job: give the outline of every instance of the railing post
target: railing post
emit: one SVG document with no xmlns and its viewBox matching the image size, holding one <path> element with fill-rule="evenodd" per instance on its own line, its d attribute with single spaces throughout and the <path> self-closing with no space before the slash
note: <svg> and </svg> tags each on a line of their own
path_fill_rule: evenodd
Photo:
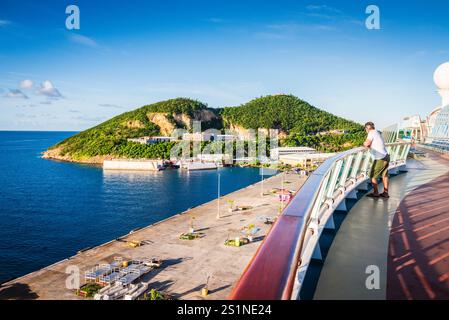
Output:
<svg viewBox="0 0 449 320">
<path fill-rule="evenodd" d="M 410 149 L 410 144 L 405 144 L 403 147 L 403 151 L 402 152 L 400 161 L 401 160 L 406 160 L 407 157 Z"/>
<path fill-rule="evenodd" d="M 343 161 L 344 160 L 339 160 L 341 161 L 337 161 L 332 170 L 331 179 L 329 184 L 328 187 L 326 195 L 327 198 L 333 198 L 333 194 L 335 190 L 335 186 L 336 186 L 339 175 L 342 167 Z"/>
<path fill-rule="evenodd" d="M 324 198 L 330 176 L 330 173 L 328 173 L 323 180 L 323 182 L 320 186 L 320 189 L 315 201 L 314 205 L 310 214 L 311 219 L 318 225 L 318 218 L 319 220 L 318 214 L 320 210 L 321 206 L 323 202 L 323 198 Z"/>
<path fill-rule="evenodd" d="M 364 153 L 363 151 L 358 153 L 356 159 L 352 168 L 351 177 L 352 178 L 357 178 L 359 171 L 360 166 Z"/>
<path fill-rule="evenodd" d="M 371 156 L 368 151 L 364 151 L 364 154 L 365 158 L 363 163 L 361 172 L 363 172 L 367 178 L 368 175 L 368 166 L 370 165 L 371 161 Z"/>
<path fill-rule="evenodd" d="M 393 157 L 389 160 L 392 161 L 397 161 L 400 153 L 401 146 L 400 144 L 393 146 L 394 153 L 393 151 Z"/>
<path fill-rule="evenodd" d="M 354 156 L 355 155 L 351 154 L 345 160 L 345 164 L 343 170 L 341 177 L 340 175 L 339 187 L 345 187 L 349 173 L 350 169 L 351 169 Z"/>
</svg>

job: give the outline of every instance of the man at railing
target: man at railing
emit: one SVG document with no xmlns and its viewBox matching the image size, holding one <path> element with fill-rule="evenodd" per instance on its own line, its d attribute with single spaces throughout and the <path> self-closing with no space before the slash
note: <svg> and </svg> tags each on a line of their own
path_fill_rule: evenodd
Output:
<svg viewBox="0 0 449 320">
<path fill-rule="evenodd" d="M 376 130 L 373 122 L 367 122 L 365 125 L 365 130 L 368 134 L 367 138 L 363 144 L 367 148 L 369 148 L 374 160 L 371 167 L 369 175 L 373 186 L 373 192 L 367 195 L 368 197 L 379 198 L 377 197 L 389 198 L 388 189 L 388 185 L 389 181 L 388 176 L 388 170 L 390 159 L 389 155 L 386 149 L 384 140 L 380 132 Z M 383 192 L 379 195 L 378 184 L 378 178 L 382 178 L 384 188 Z"/>
</svg>

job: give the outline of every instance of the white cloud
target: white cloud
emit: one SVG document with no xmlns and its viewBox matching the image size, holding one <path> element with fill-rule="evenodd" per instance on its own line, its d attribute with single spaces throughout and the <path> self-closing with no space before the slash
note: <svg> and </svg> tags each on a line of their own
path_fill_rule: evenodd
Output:
<svg viewBox="0 0 449 320">
<path fill-rule="evenodd" d="M 254 34 L 255 37 L 259 39 L 274 40 L 286 39 L 288 36 L 285 34 L 278 33 L 272 32 L 258 32 Z"/>
<path fill-rule="evenodd" d="M 336 8 L 326 5 L 308 5 L 306 8 L 307 10 L 312 11 L 317 11 L 333 13 L 342 13 L 342 11 Z"/>
<path fill-rule="evenodd" d="M 33 119 L 37 118 L 37 116 L 32 114 L 18 113 L 14 115 L 18 118 L 22 118 Z"/>
<path fill-rule="evenodd" d="M 62 98 L 62 96 L 58 89 L 55 88 L 52 83 L 48 80 L 45 80 L 38 89 L 38 94 L 44 95 L 51 98 Z"/>
<path fill-rule="evenodd" d="M 224 20 L 220 18 L 214 17 L 206 19 L 205 20 L 205 21 L 213 23 L 220 23 L 224 22 Z"/>
<path fill-rule="evenodd" d="M 113 104 L 99 104 L 100 107 L 109 108 L 123 109 L 125 107 L 117 105 Z"/>
<path fill-rule="evenodd" d="M 271 24 L 267 26 L 267 28 L 272 30 L 284 32 L 294 33 L 300 31 L 307 31 L 320 30 L 318 31 L 327 30 L 331 30 L 332 28 L 331 26 L 324 24 L 309 24 L 289 23 L 283 23 L 279 24 Z"/>
<path fill-rule="evenodd" d="M 86 36 L 85 36 L 78 34 L 70 34 L 69 37 L 70 40 L 75 43 L 91 47 L 98 47 L 98 43 L 94 40 Z"/>
<path fill-rule="evenodd" d="M 33 108 L 37 106 L 34 104 L 23 104 L 21 105 L 16 105 L 17 108 Z"/>
<path fill-rule="evenodd" d="M 26 79 L 20 82 L 20 87 L 24 89 L 29 89 L 33 87 L 34 86 L 34 82 L 32 80 Z"/>
<path fill-rule="evenodd" d="M 106 117 L 102 116 L 94 117 L 96 116 L 75 116 L 77 117 L 72 117 L 72 119 L 77 120 L 79 120 L 83 122 L 100 122 L 106 120 Z"/>
<path fill-rule="evenodd" d="M 327 23 L 331 23 L 335 24 L 335 27 L 339 26 L 342 24 L 347 24 L 351 25 L 364 26 L 364 21 L 360 20 L 360 17 L 355 17 L 345 14 L 345 12 L 337 8 L 326 5 L 308 5 L 304 14 L 308 17 L 313 18 L 317 20 L 323 20 L 327 22 Z"/>
<path fill-rule="evenodd" d="M 320 24 L 316 23 L 308 24 L 303 24 L 292 22 L 265 25 L 264 29 L 266 30 L 258 32 L 254 34 L 256 38 L 270 40 L 277 40 L 291 38 L 296 36 L 300 33 L 311 32 L 331 31 L 335 29 L 333 26 L 326 24 Z"/>
<path fill-rule="evenodd" d="M 0 20 L 0 27 L 6 26 L 11 24 L 11 21 L 5 20 Z"/>
<path fill-rule="evenodd" d="M 11 98 L 28 99 L 28 96 L 23 93 L 20 89 L 9 89 L 9 92 L 4 97 Z"/>
</svg>

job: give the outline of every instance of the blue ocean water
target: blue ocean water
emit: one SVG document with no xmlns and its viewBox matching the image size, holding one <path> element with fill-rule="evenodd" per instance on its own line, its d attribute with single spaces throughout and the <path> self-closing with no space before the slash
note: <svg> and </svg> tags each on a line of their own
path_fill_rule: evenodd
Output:
<svg viewBox="0 0 449 320">
<path fill-rule="evenodd" d="M 41 153 L 50 146 L 75 133 L 71 132 L 0 132 L 0 282 L 31 272 L 75 254 L 78 250 L 103 243 L 123 235 L 136 228 L 146 226 L 185 210 L 216 198 L 218 176 L 216 171 L 197 171 L 188 173 L 180 170 L 167 170 L 163 172 L 103 172 L 101 167 L 41 159 Z M 221 180 L 221 194 L 226 194 L 246 186 L 260 180 L 259 170 L 252 168 L 221 168 L 220 172 Z"/>
</svg>

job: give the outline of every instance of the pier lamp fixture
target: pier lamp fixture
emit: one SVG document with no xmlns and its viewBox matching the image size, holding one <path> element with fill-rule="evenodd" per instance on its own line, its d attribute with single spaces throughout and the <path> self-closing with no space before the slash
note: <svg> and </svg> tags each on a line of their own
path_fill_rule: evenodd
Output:
<svg viewBox="0 0 449 320">
<path fill-rule="evenodd" d="M 221 192 L 220 188 L 221 182 L 221 176 L 220 172 L 217 171 L 218 178 L 217 193 L 217 219 L 220 219 L 220 196 Z"/>
</svg>

